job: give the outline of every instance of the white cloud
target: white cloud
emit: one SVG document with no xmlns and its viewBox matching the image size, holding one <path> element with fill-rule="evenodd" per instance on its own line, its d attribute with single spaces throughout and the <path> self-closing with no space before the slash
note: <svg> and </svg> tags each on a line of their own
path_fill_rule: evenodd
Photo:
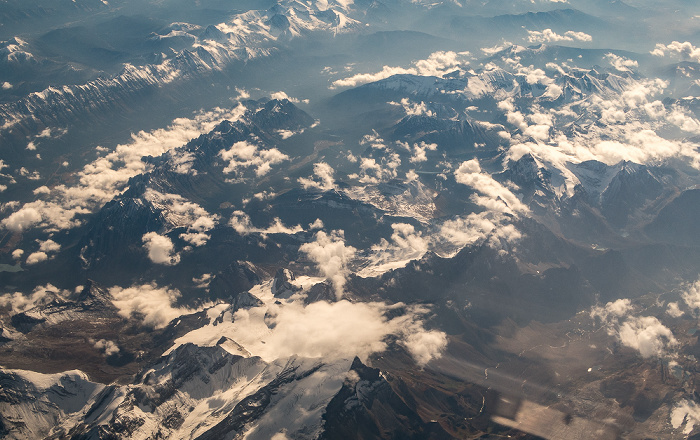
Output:
<svg viewBox="0 0 700 440">
<path fill-rule="evenodd" d="M 335 180 L 333 176 L 335 171 L 331 166 L 324 162 L 314 163 L 313 169 L 314 175 L 309 178 L 299 178 L 298 181 L 303 189 L 315 188 L 323 191 L 327 191 L 335 188 Z"/>
<path fill-rule="evenodd" d="M 8 229 L 15 232 L 19 232 L 43 221 L 42 210 L 38 209 L 40 206 L 44 207 L 44 204 L 35 202 L 33 207 L 31 203 L 26 205 L 21 209 L 13 213 L 2 221 L 3 226 Z"/>
<path fill-rule="evenodd" d="M 656 56 L 676 55 L 681 57 L 684 59 L 700 62 L 700 49 L 688 41 L 684 42 L 674 41 L 671 44 L 665 45 L 660 43 L 655 45 L 655 49 L 650 52 L 652 54 Z"/>
<path fill-rule="evenodd" d="M 684 291 L 681 293 L 681 297 L 685 303 L 693 312 L 697 314 L 700 309 L 700 280 L 699 280 L 692 284 L 686 285 Z"/>
<path fill-rule="evenodd" d="M 336 80 L 331 84 L 330 88 L 335 89 L 341 87 L 355 87 L 364 84 L 377 81 L 388 78 L 394 75 L 408 74 L 417 75 L 418 73 L 417 69 L 413 68 L 404 69 L 406 68 L 385 66 L 380 72 L 372 73 L 366 73 L 356 74 L 350 77 Z"/>
<path fill-rule="evenodd" d="M 408 261 L 419 259 L 427 252 L 429 245 L 429 240 L 423 237 L 422 233 L 416 231 L 413 225 L 402 223 L 395 223 L 391 225 L 393 231 L 391 237 L 391 241 L 382 238 L 378 244 L 371 247 L 367 266 L 357 274 L 362 277 L 375 277 L 390 270 L 406 266 Z"/>
<path fill-rule="evenodd" d="M 40 251 L 46 252 L 48 253 L 53 252 L 57 252 L 61 249 L 61 245 L 50 239 L 48 239 L 40 243 Z"/>
<path fill-rule="evenodd" d="M 197 175 L 197 171 L 193 168 L 196 157 L 193 152 L 188 152 L 182 149 L 176 149 L 168 152 L 168 164 L 171 170 L 177 174 L 190 175 Z"/>
<path fill-rule="evenodd" d="M 346 246 L 343 231 L 332 231 L 329 235 L 323 231 L 316 232 L 315 241 L 301 245 L 299 251 L 307 255 L 307 257 L 315 263 L 322 275 L 331 281 L 334 287 L 337 299 L 340 299 L 343 295 L 346 278 L 349 274 L 348 264 L 354 257 L 357 250 L 351 246 Z"/>
<path fill-rule="evenodd" d="M 671 423 L 674 429 L 682 429 L 683 433 L 687 436 L 692 432 L 695 425 L 700 425 L 700 406 L 691 400 L 684 400 L 676 403 L 670 415 Z"/>
<path fill-rule="evenodd" d="M 429 151 L 435 151 L 437 148 L 437 144 L 432 143 L 430 144 L 423 142 L 418 143 L 420 144 L 413 144 L 413 156 L 409 159 L 411 163 L 418 163 L 427 161 L 427 157 L 426 152 Z"/>
<path fill-rule="evenodd" d="M 120 352 L 118 345 L 113 341 L 102 339 L 94 342 L 93 346 L 98 350 L 104 353 L 105 356 L 110 356 L 116 354 Z"/>
<path fill-rule="evenodd" d="M 609 302 L 604 306 L 597 306 L 593 307 L 590 314 L 592 318 L 599 318 L 607 329 L 608 334 L 615 337 L 621 344 L 636 350 L 645 358 L 652 357 L 660 357 L 665 355 L 678 343 L 670 329 L 663 325 L 655 316 L 633 316 L 634 307 L 629 299 L 620 299 L 613 302 Z"/>
<path fill-rule="evenodd" d="M 471 201 L 482 207 L 484 211 L 445 221 L 439 226 L 438 232 L 433 239 L 434 244 L 438 245 L 441 252 L 453 253 L 465 246 L 485 241 L 489 246 L 504 253 L 522 238 L 522 234 L 512 223 L 513 219 L 521 215 L 529 215 L 529 208 L 508 188 L 495 180 L 488 174 L 482 171 L 478 160 L 473 159 L 462 163 L 454 173 L 457 182 L 471 187 L 478 192 L 470 197 Z"/>
<path fill-rule="evenodd" d="M 467 58 L 470 54 L 467 52 L 438 51 L 429 55 L 427 59 L 415 61 L 412 67 L 407 68 L 384 66 L 381 71 L 374 73 L 365 73 L 357 74 L 346 78 L 335 80 L 329 88 L 334 89 L 340 87 L 355 87 L 359 85 L 377 81 L 388 78 L 394 75 L 408 74 L 413 75 L 441 77 L 446 74 L 462 68 L 469 64 Z"/>
<path fill-rule="evenodd" d="M 141 321 L 143 325 L 155 328 L 165 327 L 169 322 L 184 314 L 193 313 L 193 309 L 173 307 L 173 305 L 181 295 L 178 290 L 158 286 L 153 283 L 125 288 L 117 286 L 110 288 L 109 291 L 113 298 L 112 302 L 119 311 L 119 315 L 125 318 L 133 318 Z"/>
<path fill-rule="evenodd" d="M 457 182 L 471 187 L 483 195 L 473 195 L 471 198 L 474 202 L 488 209 L 514 215 L 518 213 L 529 213 L 529 208 L 516 196 L 507 188 L 495 180 L 488 174 L 482 172 L 480 165 L 477 159 L 473 159 L 468 161 L 463 162 L 454 173 Z"/>
<path fill-rule="evenodd" d="M 51 127 L 47 127 L 41 131 L 38 135 L 35 136 L 38 138 L 51 138 L 53 134 Z M 57 137 L 59 137 L 67 133 L 67 129 L 55 129 L 58 133 Z"/>
<path fill-rule="evenodd" d="M 195 246 L 202 246 L 208 241 L 210 237 L 207 233 L 218 223 L 219 215 L 212 215 L 199 205 L 186 199 L 178 194 L 165 194 L 149 188 L 145 193 L 143 197 L 151 203 L 154 207 L 162 212 L 166 221 L 168 222 L 169 229 L 181 227 L 185 227 L 187 232 L 180 234 L 180 238 Z"/>
<path fill-rule="evenodd" d="M 0 306 L 5 307 L 10 307 L 14 314 L 23 312 L 41 304 L 48 299 L 52 298 L 54 293 L 65 298 L 71 293 L 66 290 L 62 290 L 50 284 L 46 284 L 45 286 L 37 286 L 28 296 L 20 292 L 8 293 L 0 295 Z"/>
<path fill-rule="evenodd" d="M 46 261 L 48 259 L 48 255 L 45 252 L 39 251 L 31 254 L 27 257 L 26 262 L 27 265 L 33 265 L 42 262 Z"/>
<path fill-rule="evenodd" d="M 286 99 L 294 103 L 298 103 L 302 102 L 308 104 L 310 100 L 306 99 L 301 100 L 293 97 L 289 97 L 285 92 L 281 91 L 278 92 L 274 93 L 273 92 L 270 96 L 271 99 L 282 100 Z"/>
<path fill-rule="evenodd" d="M 213 274 L 207 273 L 206 273 L 201 276 L 197 278 L 198 277 L 193 277 L 192 280 L 196 285 L 196 287 L 204 289 L 208 288 L 210 283 L 213 278 Z"/>
<path fill-rule="evenodd" d="M 216 108 L 208 112 L 201 112 L 190 118 L 179 118 L 174 120 L 169 127 L 148 132 L 143 131 L 131 135 L 131 142 L 118 145 L 109 153 L 84 166 L 82 170 L 77 173 L 78 183 L 72 186 L 58 185 L 52 188 L 50 194 L 41 194 L 43 199 L 24 204 L 21 208 L 2 220 L 1 225 L 10 230 L 18 232 L 37 226 L 51 230 L 72 228 L 82 224 L 77 216 L 95 211 L 122 191 L 130 178 L 148 171 L 149 165 L 141 160 L 145 156 L 158 156 L 185 144 L 191 139 L 211 131 L 221 120 L 238 120 L 244 113 L 246 108 L 241 105 L 233 109 Z M 97 151 L 105 151 L 104 147 L 98 147 Z"/>
<path fill-rule="evenodd" d="M 189 342 L 205 345 L 214 345 L 222 335 L 230 337 L 252 354 L 269 362 L 294 355 L 311 358 L 322 358 L 326 363 L 342 359 L 351 359 L 354 355 L 366 360 L 370 354 L 387 350 L 389 339 L 394 339 L 407 350 L 421 367 L 431 360 L 440 357 L 447 344 L 445 333 L 425 330 L 423 318 L 430 311 L 423 307 L 400 304 L 393 305 L 377 302 L 353 302 L 342 300 L 333 303 L 320 301 L 305 305 L 301 298 L 279 301 L 270 295 L 268 283 L 251 289 L 251 293 L 266 300 L 265 306 L 238 310 L 230 318 L 226 317 L 223 322 L 194 331 L 175 341 L 175 346 Z M 405 312 L 396 317 L 398 308 Z"/>
<path fill-rule="evenodd" d="M 408 98 L 402 98 L 400 102 L 401 103 L 389 102 L 389 104 L 402 106 L 407 116 L 416 116 L 425 115 L 429 117 L 434 117 L 435 113 L 427 108 L 427 104 L 423 101 L 419 103 L 411 103 Z"/>
<path fill-rule="evenodd" d="M 368 135 L 363 139 L 362 143 L 370 143 L 374 149 L 385 150 L 386 154 L 379 158 L 379 162 L 374 157 L 360 157 L 359 162 L 360 174 L 353 174 L 347 177 L 358 179 L 360 183 L 367 184 L 376 184 L 396 178 L 398 174 L 397 170 L 401 163 L 400 155 L 384 144 L 381 138 L 375 138 L 376 133 L 373 135 Z M 372 139 L 371 141 L 367 140 L 368 137 Z"/>
<path fill-rule="evenodd" d="M 309 225 L 309 230 L 319 230 L 324 228 L 324 224 L 322 220 L 319 218 L 317 218 L 314 222 Z"/>
<path fill-rule="evenodd" d="M 669 84 L 659 79 L 648 79 L 636 80 L 629 77 L 616 77 L 613 89 L 590 93 L 583 99 L 549 110 L 536 105 L 526 109 L 517 109 L 512 99 L 501 100 L 498 108 L 504 111 L 510 123 L 516 126 L 524 134 L 513 133 L 510 137 L 509 159 L 516 160 L 528 152 L 546 166 L 556 168 L 565 180 L 564 184 L 554 189 L 562 194 L 573 195 L 574 186 L 579 183 L 578 178 L 571 172 L 569 165 L 595 159 L 608 165 L 614 165 L 623 160 L 641 164 L 657 164 L 673 159 L 680 159 L 694 167 L 700 169 L 700 153 L 697 149 L 697 144 L 687 137 L 667 138 L 659 134 L 676 131 L 676 127 L 693 134 L 700 134 L 700 123 L 693 114 L 677 105 L 665 105 L 657 98 Z M 588 129 L 572 134 L 565 131 L 567 126 L 572 123 L 585 125 Z"/>
<path fill-rule="evenodd" d="M 168 265 L 177 265 L 180 261 L 180 255 L 174 252 L 174 245 L 172 241 L 169 237 L 161 235 L 155 232 L 150 232 L 143 235 L 142 240 L 144 243 L 143 247 L 147 250 L 149 259 L 154 263 Z"/>
<path fill-rule="evenodd" d="M 466 57 L 470 56 L 469 52 L 438 51 L 433 53 L 426 59 L 415 62 L 415 65 L 418 71 L 421 76 L 434 76 L 441 77 L 446 74 L 462 68 L 470 64 Z"/>
<path fill-rule="evenodd" d="M 618 338 L 623 345 L 630 347 L 639 351 L 642 357 L 661 356 L 666 353 L 667 349 L 672 346 L 677 345 L 677 341 L 670 330 L 666 327 L 655 317 L 648 316 L 646 317 L 631 317 L 621 324 L 618 330 Z"/>
<path fill-rule="evenodd" d="M 447 339 L 445 333 L 433 330 L 434 331 L 420 331 L 416 332 L 412 331 L 408 333 L 402 343 L 409 351 L 419 366 L 424 366 L 433 359 L 440 357 L 447 345 Z"/>
<path fill-rule="evenodd" d="M 612 319 L 618 319 L 627 316 L 633 309 L 630 299 L 619 299 L 613 302 L 609 302 L 603 306 L 598 305 L 593 307 L 590 314 L 592 318 L 600 318 L 604 323 Z"/>
<path fill-rule="evenodd" d="M 360 141 L 360 145 L 364 146 L 368 145 L 372 147 L 371 148 L 379 150 L 383 150 L 387 148 L 385 141 L 380 136 L 374 128 L 371 133 L 363 136 Z"/>
<path fill-rule="evenodd" d="M 443 222 L 439 229 L 438 241 L 446 241 L 447 244 L 460 249 L 466 245 L 471 245 L 482 241 L 488 239 L 488 243 L 492 248 L 502 249 L 506 247 L 505 245 L 514 243 L 518 241 L 522 238 L 522 233 L 513 225 L 509 223 L 510 219 L 498 211 L 486 211 L 479 213 L 472 213 L 464 217 L 458 217 L 454 219 Z"/>
<path fill-rule="evenodd" d="M 495 54 L 504 50 L 514 45 L 511 42 L 505 41 L 499 45 L 496 45 L 492 47 L 482 48 L 481 49 L 481 50 L 485 55 L 490 56 L 495 55 Z"/>
<path fill-rule="evenodd" d="M 672 302 L 667 305 L 666 313 L 670 316 L 674 318 L 677 318 L 685 314 L 684 313 L 679 307 L 679 306 L 677 302 Z"/>
<path fill-rule="evenodd" d="M 628 72 L 634 69 L 638 68 L 638 62 L 612 53 L 608 53 L 605 57 L 609 59 L 610 64 L 618 71 Z"/>
<path fill-rule="evenodd" d="M 244 212 L 236 209 L 232 214 L 229 224 L 236 232 L 242 235 L 245 235 L 253 233 L 268 234 L 274 234 L 278 233 L 283 234 L 295 234 L 304 230 L 299 224 L 293 227 L 286 227 L 279 218 L 275 218 L 272 224 L 266 228 L 258 228 L 253 226 L 249 216 Z"/>
<path fill-rule="evenodd" d="M 568 31 L 561 35 L 548 28 L 541 31 L 528 31 L 528 41 L 532 43 L 560 42 L 565 41 L 581 41 L 588 42 L 592 41 L 591 35 L 582 32 Z"/>
<path fill-rule="evenodd" d="M 15 260 L 21 259 L 24 253 L 24 250 L 20 249 L 15 249 L 12 253 L 12 258 Z"/>
<path fill-rule="evenodd" d="M 218 216 L 210 217 L 206 215 L 203 215 L 198 218 L 190 225 L 189 225 L 186 233 L 180 234 L 180 238 L 195 246 L 201 246 L 206 244 L 211 236 L 205 233 L 214 228 L 218 219 Z"/>
<path fill-rule="evenodd" d="M 5 82 L 2 83 L 2 89 L 4 90 L 8 90 L 14 87 L 13 86 L 11 83 L 5 81 Z"/>
<path fill-rule="evenodd" d="M 275 309 L 270 310 L 274 316 L 275 329 L 270 336 L 265 339 L 266 344 L 271 344 L 277 356 L 296 355 L 311 357 L 329 357 L 333 359 L 356 355 L 366 358 L 370 353 L 382 351 L 387 347 L 383 339 L 394 330 L 382 315 L 383 308 L 376 304 L 354 303 L 344 300 L 335 303 L 330 303 L 323 301 L 312 303 L 305 307 L 297 302 L 280 309 L 275 316 Z M 246 315 L 244 311 L 236 315 Z"/>
<path fill-rule="evenodd" d="M 228 163 L 222 172 L 228 174 L 232 173 L 239 174 L 249 168 L 253 168 L 257 177 L 263 176 L 269 173 L 273 166 L 290 159 L 287 155 L 275 148 L 264 150 L 259 149 L 257 145 L 246 141 L 240 141 L 235 143 L 227 150 L 220 151 L 219 156 Z"/>
</svg>

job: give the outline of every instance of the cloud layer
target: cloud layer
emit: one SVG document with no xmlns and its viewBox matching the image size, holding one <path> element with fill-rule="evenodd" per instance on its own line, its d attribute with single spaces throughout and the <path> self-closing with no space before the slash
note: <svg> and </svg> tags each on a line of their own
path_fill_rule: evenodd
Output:
<svg viewBox="0 0 700 440">
<path fill-rule="evenodd" d="M 159 287 L 154 283 L 141 285 L 136 285 L 126 288 L 117 286 L 110 288 L 109 292 L 113 298 L 113 304 L 118 308 L 120 316 L 130 319 L 136 319 L 146 326 L 156 328 L 163 328 L 172 320 L 184 314 L 193 313 L 194 309 L 174 307 L 174 304 L 181 294 L 178 290 L 165 287 Z"/>
<path fill-rule="evenodd" d="M 299 249 L 300 252 L 306 254 L 307 258 L 316 264 L 317 269 L 323 276 L 331 281 L 335 290 L 336 296 L 339 300 L 343 296 L 346 279 L 350 272 L 348 266 L 349 262 L 354 258 L 357 251 L 353 246 L 346 246 L 343 231 L 333 231 L 329 234 L 323 231 L 318 231 L 315 235 L 314 241 L 302 245 Z"/>
</svg>

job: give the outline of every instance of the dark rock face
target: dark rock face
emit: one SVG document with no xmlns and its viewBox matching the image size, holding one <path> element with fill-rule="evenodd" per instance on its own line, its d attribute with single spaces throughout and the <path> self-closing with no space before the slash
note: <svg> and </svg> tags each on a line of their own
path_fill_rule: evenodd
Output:
<svg viewBox="0 0 700 440">
<path fill-rule="evenodd" d="M 106 204 L 92 221 L 86 227 L 87 231 L 80 243 L 80 258 L 85 269 L 91 269 L 117 263 L 131 266 L 135 264 L 134 260 L 129 256 L 124 255 L 124 244 L 129 243 L 141 245 L 142 236 L 147 233 L 161 230 L 165 226 L 166 221 L 161 211 L 145 200 L 133 198 L 118 198 Z"/>
<path fill-rule="evenodd" d="M 601 195 L 601 211 L 614 226 L 625 226 L 635 210 L 641 208 L 646 201 L 656 199 L 662 192 L 664 187 L 646 166 L 626 162 L 622 164 L 621 168 Z"/>
<path fill-rule="evenodd" d="M 684 192 L 663 208 L 656 219 L 646 226 L 645 231 L 648 235 L 657 240 L 662 240 L 671 243 L 684 246 L 700 246 L 700 222 L 697 221 L 700 216 L 700 190 L 696 189 L 692 189 Z"/>
<path fill-rule="evenodd" d="M 287 299 L 288 298 L 295 293 L 301 290 L 299 287 L 293 285 L 290 281 L 295 280 L 295 276 L 290 270 L 281 268 L 277 270 L 271 287 L 272 293 L 275 297 Z"/>
<path fill-rule="evenodd" d="M 341 389 L 329 404 L 324 415 L 324 430 L 320 437 L 321 440 L 342 439 L 445 439 L 452 438 L 437 423 L 425 423 L 413 408 L 409 407 L 392 389 L 388 382 L 381 375 L 379 370 L 366 366 L 356 357 L 350 369 L 349 374 Z"/>
<path fill-rule="evenodd" d="M 209 286 L 211 297 L 218 299 L 224 299 L 237 298 L 242 294 L 260 282 L 260 277 L 246 264 L 239 262 L 233 262 L 222 271 L 214 276 Z M 242 297 L 242 305 L 246 300 Z"/>
</svg>

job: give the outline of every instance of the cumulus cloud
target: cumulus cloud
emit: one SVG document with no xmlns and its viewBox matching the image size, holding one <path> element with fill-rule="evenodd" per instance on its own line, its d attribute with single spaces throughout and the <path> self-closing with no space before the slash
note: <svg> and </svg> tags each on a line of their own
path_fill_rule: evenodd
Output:
<svg viewBox="0 0 700 440">
<path fill-rule="evenodd" d="M 268 234 L 274 234 L 278 233 L 283 234 L 295 234 L 304 230 L 299 224 L 293 227 L 286 227 L 279 218 L 275 218 L 272 224 L 265 228 L 258 228 L 252 225 L 250 217 L 244 212 L 236 209 L 232 214 L 229 224 L 238 234 L 245 235 L 253 233 Z"/>
<path fill-rule="evenodd" d="M 498 211 L 487 211 L 479 213 L 472 213 L 464 217 L 458 217 L 444 222 L 440 225 L 438 239 L 440 241 L 444 241 L 453 247 L 460 249 L 465 246 L 488 240 L 487 244 L 493 248 L 504 250 L 507 246 L 516 242 L 522 238 L 522 234 L 513 224 L 509 223 L 510 219 Z"/>
<path fill-rule="evenodd" d="M 57 252 L 61 249 L 61 245 L 50 239 L 48 239 L 40 243 L 40 251 L 47 252 L 47 253 L 52 252 Z"/>
<path fill-rule="evenodd" d="M 481 50 L 485 55 L 490 56 L 495 55 L 495 54 L 504 50 L 509 47 L 513 46 L 513 43 L 506 41 L 502 43 L 491 47 L 481 48 Z"/>
<path fill-rule="evenodd" d="M 59 204 L 41 201 L 37 201 L 26 204 L 20 209 L 2 220 L 2 225 L 7 229 L 14 232 L 20 232 L 46 221 L 47 226 L 51 224 L 59 228 L 69 228 L 77 225 L 73 218 L 78 214 L 86 213 L 89 211 L 82 209 L 66 209 Z"/>
<path fill-rule="evenodd" d="M 332 282 L 338 299 L 342 298 L 347 277 L 350 272 L 348 266 L 349 262 L 353 259 L 357 251 L 353 246 L 346 246 L 343 231 L 332 231 L 329 235 L 323 231 L 318 231 L 313 242 L 303 244 L 298 250 L 305 255 L 316 264 L 317 268 L 321 274 Z"/>
<path fill-rule="evenodd" d="M 685 303 L 691 310 L 693 313 L 697 314 L 700 310 L 700 279 L 694 283 L 686 285 L 683 292 L 681 293 L 681 297 Z"/>
<path fill-rule="evenodd" d="M 677 318 L 684 315 L 684 311 L 680 310 L 679 306 L 677 302 L 672 302 L 667 305 L 666 313 L 670 316 L 674 318 Z"/>
<path fill-rule="evenodd" d="M 630 347 L 639 351 L 642 357 L 660 356 L 664 354 L 670 346 L 677 345 L 677 341 L 671 331 L 666 327 L 655 317 L 648 316 L 631 318 L 622 323 L 618 331 L 618 338 L 623 345 Z"/>
<path fill-rule="evenodd" d="M 14 260 L 18 260 L 21 259 L 24 254 L 24 250 L 20 249 L 15 249 L 12 253 L 12 257 Z"/>
<path fill-rule="evenodd" d="M 214 217 L 203 215 L 198 218 L 190 225 L 189 225 L 186 233 L 180 234 L 180 238 L 195 246 L 202 246 L 208 242 L 210 236 L 206 233 L 215 227 L 218 216 Z"/>
<path fill-rule="evenodd" d="M 377 81 L 388 78 L 395 75 L 407 74 L 425 76 L 434 76 L 441 77 L 446 74 L 461 69 L 469 64 L 468 58 L 469 52 L 438 51 L 431 54 L 427 59 L 415 61 L 412 66 L 407 68 L 384 66 L 381 71 L 374 73 L 361 73 L 346 78 L 335 80 L 329 88 L 334 89 L 340 87 L 355 87 L 359 85 Z"/>
<path fill-rule="evenodd" d="M 430 331 L 411 331 L 401 342 L 408 350 L 416 362 L 420 366 L 424 366 L 433 359 L 439 358 L 447 345 L 447 339 L 445 333 L 435 330 Z"/>
<path fill-rule="evenodd" d="M 434 76 L 441 77 L 446 74 L 462 68 L 469 64 L 467 58 L 471 54 L 468 52 L 438 51 L 433 53 L 426 59 L 415 62 L 415 65 L 418 70 L 420 76 Z"/>
<path fill-rule="evenodd" d="M 357 356 L 365 360 L 371 354 L 387 350 L 390 340 L 394 340 L 408 351 L 418 365 L 423 366 L 433 359 L 440 357 L 447 344 L 445 333 L 425 329 L 424 317 L 430 310 L 426 308 L 401 304 L 391 305 L 379 302 L 353 302 L 342 300 L 332 303 L 321 301 L 305 305 L 302 299 L 278 301 L 258 286 L 251 291 L 261 298 L 269 298 L 264 306 L 238 310 L 231 316 L 216 324 L 192 332 L 175 341 L 175 346 L 189 342 L 204 345 L 215 345 L 221 336 L 229 336 L 251 353 L 269 362 L 294 355 L 311 358 L 321 358 L 328 362 Z"/>
<path fill-rule="evenodd" d="M 29 265 L 33 265 L 48 260 L 48 254 L 42 251 L 38 251 L 29 255 L 26 260 L 26 264 Z"/>
<path fill-rule="evenodd" d="M 558 34 L 551 29 L 547 28 L 542 31 L 528 31 L 528 41 L 532 43 L 538 43 L 559 42 L 566 41 L 570 42 L 577 41 L 589 42 L 592 41 L 592 36 L 583 32 L 567 31 L 562 35 Z"/>
<path fill-rule="evenodd" d="M 682 429 L 683 434 L 687 436 L 692 433 L 695 425 L 700 425 L 700 406 L 692 400 L 683 400 L 676 403 L 670 414 L 671 424 L 674 429 Z"/>
<path fill-rule="evenodd" d="M 94 342 L 93 347 L 102 352 L 106 357 L 117 354 L 121 351 L 120 350 L 117 344 L 113 341 L 102 339 Z"/>
<path fill-rule="evenodd" d="M 393 102 L 389 102 L 389 104 L 403 107 L 404 110 L 407 116 L 417 116 L 424 115 L 432 118 L 435 114 L 432 110 L 428 109 L 427 105 L 423 100 L 419 103 L 413 103 L 407 98 L 402 98 L 399 103 Z"/>
<path fill-rule="evenodd" d="M 308 104 L 310 100 L 306 99 L 300 100 L 300 99 L 288 96 L 285 92 L 281 91 L 273 93 L 270 96 L 271 99 L 283 100 L 285 99 L 291 101 L 289 102 L 298 103 L 302 102 Z"/>
<path fill-rule="evenodd" d="M 144 244 L 143 247 L 147 250 L 149 258 L 153 263 L 167 265 L 177 265 L 180 261 L 180 255 L 174 251 L 174 245 L 172 241 L 169 237 L 161 235 L 155 232 L 150 232 L 143 235 L 142 240 Z"/>
<path fill-rule="evenodd" d="M 357 274 L 362 277 L 374 277 L 393 269 L 404 267 L 408 261 L 419 259 L 426 253 L 431 242 L 423 236 L 422 232 L 416 231 L 414 226 L 406 223 L 395 223 L 391 225 L 393 231 L 389 241 L 384 238 L 381 239 L 379 243 L 371 247 L 367 266 Z"/>
<path fill-rule="evenodd" d="M 638 68 L 638 61 L 630 59 L 612 53 L 608 53 L 606 56 L 612 66 L 618 71 L 627 72 L 632 70 Z"/>
<path fill-rule="evenodd" d="M 463 162 L 454 173 L 457 182 L 471 187 L 482 195 L 473 195 L 471 198 L 475 203 L 488 209 L 514 215 L 520 213 L 529 213 L 529 208 L 516 196 L 507 188 L 495 180 L 488 174 L 483 172 L 477 159 L 473 159 L 468 161 Z"/>
<path fill-rule="evenodd" d="M 668 84 L 660 79 L 636 79 L 621 76 L 615 78 L 614 90 L 606 90 L 589 94 L 583 99 L 552 109 L 544 109 L 538 105 L 517 109 L 512 98 L 499 102 L 499 109 L 503 110 L 509 122 L 521 130 L 522 134 L 511 133 L 508 157 L 515 161 L 525 154 L 530 153 L 545 166 L 557 169 L 566 182 L 556 190 L 571 195 L 579 181 L 568 165 L 595 159 L 608 165 L 614 165 L 624 160 L 641 164 L 658 164 L 674 159 L 680 159 L 700 170 L 700 154 L 695 143 L 687 137 L 667 138 L 662 133 L 674 132 L 680 129 L 692 134 L 700 133 L 700 123 L 695 116 L 686 109 L 674 104 L 664 104 L 658 99 Z M 588 128 L 575 133 L 566 132 L 566 127 L 573 123 Z"/>
<path fill-rule="evenodd" d="M 143 325 L 157 329 L 164 327 L 171 321 L 184 314 L 193 313 L 193 309 L 173 307 L 180 294 L 179 290 L 162 287 L 158 287 L 155 283 L 150 284 L 137 285 L 126 288 L 116 286 L 109 289 L 114 306 L 118 309 L 119 315 L 125 318 L 138 319 Z"/>
<path fill-rule="evenodd" d="M 334 170 L 331 166 L 324 162 L 314 163 L 313 167 L 314 175 L 309 178 L 299 178 L 298 181 L 303 189 L 315 188 L 323 191 L 327 191 L 335 188 Z"/>
<path fill-rule="evenodd" d="M 69 291 L 60 289 L 50 283 L 43 286 L 37 286 L 28 296 L 20 292 L 7 293 L 0 296 L 0 307 L 9 307 L 14 314 L 23 312 L 42 304 L 49 302 L 56 296 L 65 298 L 71 295 Z"/>
<path fill-rule="evenodd" d="M 358 174 L 352 174 L 347 177 L 356 179 L 363 184 L 376 184 L 394 179 L 398 176 L 398 169 L 401 165 L 401 159 L 398 153 L 384 143 L 384 139 L 383 141 L 374 130 L 372 134 L 364 136 L 360 143 L 362 145 L 369 145 L 380 153 L 380 157 L 363 157 L 359 158 L 358 164 L 360 171 Z M 433 144 L 423 144 L 417 148 L 432 148 Z M 403 144 L 399 142 L 398 145 L 406 147 L 407 144 Z M 425 146 L 430 145 L 430 147 Z"/>
<path fill-rule="evenodd" d="M 603 322 L 607 322 L 611 320 L 616 320 L 629 314 L 633 309 L 630 299 L 619 299 L 613 302 L 609 302 L 603 306 L 599 305 L 593 307 L 590 314 L 592 318 L 600 318 Z"/>
<path fill-rule="evenodd" d="M 437 144 L 431 143 L 430 144 L 423 142 L 417 144 L 413 144 L 413 154 L 409 160 L 412 163 L 418 163 L 427 161 L 427 157 L 426 152 L 429 151 L 436 151 L 437 147 Z"/>
<path fill-rule="evenodd" d="M 591 312 L 591 317 L 600 319 L 606 327 L 608 334 L 615 337 L 622 345 L 637 350 L 643 358 L 665 356 L 678 342 L 669 328 L 663 325 L 658 318 L 651 316 L 633 316 L 634 307 L 629 299 L 621 299 L 602 306 L 595 306 Z"/>
<path fill-rule="evenodd" d="M 256 176 L 259 177 L 266 175 L 271 171 L 273 165 L 277 165 L 289 159 L 289 156 L 283 153 L 276 148 L 266 149 L 261 149 L 256 145 L 247 141 L 240 141 L 235 143 L 227 150 L 220 151 L 219 156 L 228 163 L 222 171 L 227 174 L 233 173 L 239 175 L 245 170 L 249 168 L 253 168 Z"/>
<path fill-rule="evenodd" d="M 207 243 L 210 237 L 208 232 L 214 228 L 219 220 L 219 216 L 211 214 L 199 205 L 177 194 L 165 194 L 149 188 L 142 196 L 147 200 L 157 209 L 161 211 L 170 229 L 182 227 L 186 228 L 186 232 L 179 235 L 179 237 L 184 240 L 195 246 L 201 246 Z"/>
<path fill-rule="evenodd" d="M 333 81 L 330 87 L 332 90 L 341 87 L 355 87 L 364 84 L 377 81 L 388 78 L 394 75 L 410 74 L 417 75 L 418 73 L 417 69 L 413 68 L 407 68 L 384 66 L 381 71 L 374 73 L 364 73 L 358 74 L 345 78 Z"/>
<path fill-rule="evenodd" d="M 656 56 L 676 55 L 681 57 L 682 59 L 700 62 L 700 48 L 695 46 L 690 42 L 686 41 L 684 42 L 674 41 L 667 45 L 659 43 L 655 47 L 650 53 Z"/>
<path fill-rule="evenodd" d="M 192 152 L 188 152 L 183 149 L 176 149 L 170 151 L 166 154 L 168 158 L 167 161 L 168 165 L 172 171 L 178 174 L 189 175 L 196 175 L 197 171 L 193 168 L 196 157 Z"/>
<path fill-rule="evenodd" d="M 477 159 L 473 159 L 462 163 L 454 173 L 457 182 L 471 187 L 477 192 L 470 197 L 472 202 L 484 209 L 482 212 L 472 213 L 442 222 L 439 226 L 433 241 L 438 245 L 442 252 L 454 252 L 465 246 L 483 242 L 502 253 L 504 253 L 522 238 L 522 234 L 511 222 L 519 216 L 529 214 L 530 210 L 510 189 L 494 179 L 487 173 L 482 170 Z"/>
<path fill-rule="evenodd" d="M 36 227 L 44 228 L 50 230 L 69 229 L 82 224 L 78 216 L 93 212 L 120 193 L 126 186 L 130 178 L 148 171 L 150 165 L 141 160 L 145 156 L 159 156 L 185 144 L 191 139 L 210 131 L 222 120 L 237 120 L 245 113 L 245 107 L 241 105 L 233 109 L 225 109 L 217 108 L 208 112 L 201 112 L 190 118 L 177 118 L 166 128 L 132 134 L 130 142 L 118 145 L 111 151 L 84 166 L 76 175 L 78 179 L 77 184 L 70 186 L 63 184 L 52 187 L 49 194 L 40 193 L 41 199 L 23 205 L 0 222 L 4 228 L 17 232 Z M 109 149 L 98 147 L 97 152 L 109 151 Z"/>
</svg>

